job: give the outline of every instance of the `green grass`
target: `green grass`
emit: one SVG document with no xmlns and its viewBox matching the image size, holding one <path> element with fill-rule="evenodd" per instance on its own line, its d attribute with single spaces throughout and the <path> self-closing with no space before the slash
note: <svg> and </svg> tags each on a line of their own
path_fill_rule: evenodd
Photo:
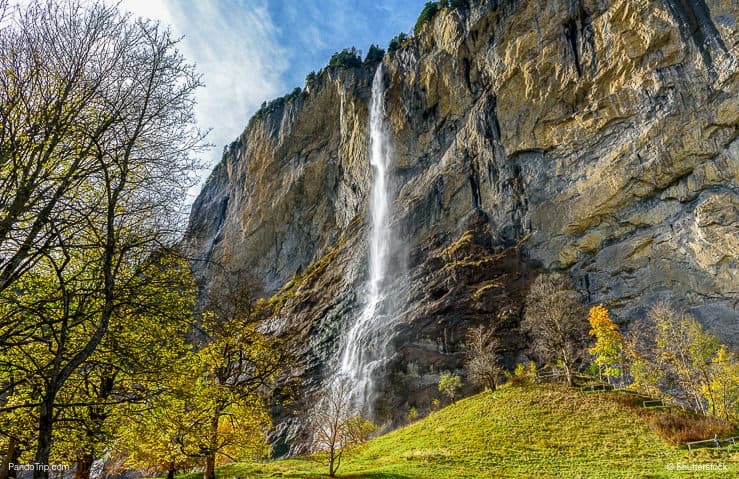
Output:
<svg viewBox="0 0 739 479">
<path fill-rule="evenodd" d="M 706 450 L 690 453 L 683 448 L 669 445 L 647 426 L 637 409 L 615 400 L 614 393 L 582 394 L 562 386 L 541 386 L 505 387 L 493 393 L 487 392 L 460 401 L 408 426 L 377 438 L 353 451 L 344 459 L 338 477 L 349 478 L 554 478 L 584 478 L 739 477 L 739 453 L 717 452 Z M 324 477 L 326 467 L 306 459 L 292 459 L 261 464 L 236 463 L 221 467 L 217 475 L 219 479 L 280 477 L 291 478 Z M 670 471 L 669 466 L 679 464 L 727 464 L 728 472 L 712 472 Z M 196 479 L 194 474 L 185 477 Z"/>
</svg>

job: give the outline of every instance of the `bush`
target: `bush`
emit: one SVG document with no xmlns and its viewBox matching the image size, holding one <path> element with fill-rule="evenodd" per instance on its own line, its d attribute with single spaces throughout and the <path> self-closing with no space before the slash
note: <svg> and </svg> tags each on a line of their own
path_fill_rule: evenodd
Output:
<svg viewBox="0 0 739 479">
<path fill-rule="evenodd" d="M 465 365 L 467 372 L 467 378 L 474 384 L 480 387 L 494 391 L 497 387 L 504 371 L 499 362 L 497 353 L 501 348 L 499 341 L 494 335 L 493 330 L 489 330 L 481 325 L 477 327 L 468 329 L 466 345 L 467 351 Z"/>
<path fill-rule="evenodd" d="M 426 22 L 430 21 L 440 9 L 444 7 L 447 3 L 442 1 L 443 2 L 427 2 L 420 13 L 418 18 L 414 27 L 414 35 L 418 35 L 421 30 Z"/>
<path fill-rule="evenodd" d="M 409 39 L 405 33 L 401 32 L 392 39 L 391 40 L 388 46 L 388 51 L 393 52 L 405 47 L 407 42 Z"/>
<path fill-rule="evenodd" d="M 286 102 L 290 102 L 299 97 L 302 91 L 303 90 L 299 87 L 295 87 L 286 97 Z"/>
<path fill-rule="evenodd" d="M 292 102 L 301 95 L 302 91 L 301 87 L 296 87 L 289 93 L 281 97 L 276 98 L 268 102 L 263 102 L 259 110 L 254 115 L 255 118 L 261 118 L 281 108 L 286 104 Z"/>
<path fill-rule="evenodd" d="M 462 9 L 467 7 L 467 1 L 465 0 L 450 0 L 448 4 L 449 7 L 453 9 Z"/>
<path fill-rule="evenodd" d="M 330 58 L 328 66 L 331 67 L 352 68 L 362 66 L 361 53 L 354 47 L 346 48 L 339 52 L 334 53 Z"/>
<path fill-rule="evenodd" d="M 676 410 L 645 413 L 647 422 L 650 428 L 670 442 L 676 445 L 694 441 L 698 441 L 712 438 L 716 435 L 723 436 L 732 434 L 735 428 L 732 423 L 715 417 L 698 415 Z"/>
<path fill-rule="evenodd" d="M 454 402 L 457 390 L 461 388 L 462 384 L 460 376 L 449 373 L 443 373 L 440 377 L 438 385 L 438 390 L 449 398 L 451 402 Z"/>
<path fill-rule="evenodd" d="M 537 372 L 535 363 L 532 360 L 525 365 L 519 362 L 516 366 L 513 374 L 506 372 L 506 376 L 510 385 L 524 385 L 533 383 L 536 378 L 536 374 Z"/>
<path fill-rule="evenodd" d="M 419 415 L 417 410 L 415 407 L 411 407 L 408 412 L 407 416 L 409 421 L 413 422 L 417 420 Z"/>
<path fill-rule="evenodd" d="M 318 76 L 315 71 L 310 71 L 312 72 L 308 73 L 305 79 L 306 83 L 306 85 L 314 85 L 318 78 Z"/>
<path fill-rule="evenodd" d="M 383 58 L 385 51 L 377 45 L 373 44 L 370 47 L 366 57 L 364 61 L 365 64 L 376 62 L 381 62 Z"/>
</svg>

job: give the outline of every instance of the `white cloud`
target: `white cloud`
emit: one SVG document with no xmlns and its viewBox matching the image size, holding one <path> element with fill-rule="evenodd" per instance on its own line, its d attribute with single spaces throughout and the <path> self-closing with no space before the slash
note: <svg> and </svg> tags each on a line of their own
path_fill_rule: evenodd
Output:
<svg viewBox="0 0 739 479">
<path fill-rule="evenodd" d="M 250 117 L 264 100 L 280 95 L 285 88 L 282 77 L 289 67 L 284 50 L 277 42 L 278 29 L 270 17 L 265 2 L 256 0 L 250 1 L 248 5 L 232 0 L 215 2 L 211 1 L 177 0 L 123 0 L 121 4 L 122 9 L 130 11 L 135 15 L 159 20 L 164 24 L 170 25 L 175 34 L 184 36 L 180 49 L 188 60 L 197 64 L 197 68 L 203 75 L 206 86 L 199 91 L 197 111 L 199 125 L 205 129 L 210 128 L 209 142 L 215 145 L 208 157 L 211 168 L 220 158 L 223 146 L 234 140 L 242 131 Z M 202 174 L 202 183 L 209 173 L 209 169 Z M 196 195 L 201 185 L 191 191 Z"/>
</svg>

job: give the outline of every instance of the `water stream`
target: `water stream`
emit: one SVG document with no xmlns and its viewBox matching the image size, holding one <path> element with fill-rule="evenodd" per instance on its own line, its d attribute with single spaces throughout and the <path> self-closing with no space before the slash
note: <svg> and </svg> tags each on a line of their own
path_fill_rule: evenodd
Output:
<svg viewBox="0 0 739 479">
<path fill-rule="evenodd" d="M 380 64 L 374 76 L 369 116 L 370 138 L 369 160 L 374 172 L 369 208 L 371 216 L 371 229 L 369 237 L 368 259 L 369 273 L 366 302 L 360 315 L 352 325 L 346 337 L 340 365 L 339 378 L 350 383 L 355 405 L 370 413 L 373 393 L 373 373 L 386 359 L 390 328 L 393 315 L 383 310 L 382 305 L 387 296 L 386 279 L 388 273 L 392 239 L 389 214 L 391 201 L 388 189 L 388 169 L 391 153 L 387 130 L 385 126 L 384 85 L 382 65 Z"/>
</svg>

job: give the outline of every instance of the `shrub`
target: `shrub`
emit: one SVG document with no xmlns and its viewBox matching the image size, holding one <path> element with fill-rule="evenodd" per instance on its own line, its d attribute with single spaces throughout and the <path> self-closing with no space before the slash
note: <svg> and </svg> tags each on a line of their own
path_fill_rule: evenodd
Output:
<svg viewBox="0 0 739 479">
<path fill-rule="evenodd" d="M 461 388 L 462 384 L 460 376 L 449 373 L 443 373 L 440 377 L 438 387 L 439 392 L 445 395 L 449 398 L 451 402 L 454 402 L 457 390 Z"/>
<path fill-rule="evenodd" d="M 441 8 L 445 6 L 445 2 L 435 2 L 431 1 L 426 3 L 421 11 L 414 27 L 414 35 L 418 35 L 421 30 L 426 22 L 430 21 Z"/>
<path fill-rule="evenodd" d="M 254 115 L 255 118 L 261 118 L 281 108 L 286 104 L 292 102 L 301 95 L 302 91 L 301 87 L 296 87 L 289 93 L 281 97 L 276 98 L 268 102 L 263 102 L 259 110 Z"/>
<path fill-rule="evenodd" d="M 302 91 L 303 90 L 299 87 L 295 87 L 286 97 L 286 102 L 290 102 L 299 97 Z"/>
<path fill-rule="evenodd" d="M 364 417 L 358 415 L 350 418 L 346 421 L 346 433 L 350 438 L 349 444 L 354 445 L 361 444 L 368 441 L 377 430 L 378 428 L 376 425 Z"/>
<path fill-rule="evenodd" d="M 361 53 L 354 47 L 350 48 L 346 48 L 339 52 L 334 53 L 329 60 L 329 67 L 352 68 L 362 66 Z"/>
<path fill-rule="evenodd" d="M 408 36 L 403 32 L 401 32 L 392 39 L 391 40 L 388 46 L 388 51 L 392 53 L 402 48 L 404 48 L 409 40 Z"/>
<path fill-rule="evenodd" d="M 697 415 L 678 410 L 669 411 L 645 412 L 646 421 L 650 428 L 673 444 L 681 444 L 692 441 L 698 441 L 711 438 L 715 435 L 724 436 L 734 432 L 734 424 L 714 417 Z"/>
<path fill-rule="evenodd" d="M 533 383 L 536 377 L 537 372 L 535 362 L 530 361 L 526 364 L 522 363 L 518 363 L 515 368 L 513 374 L 506 372 L 506 376 L 508 379 L 508 383 L 512 385 L 524 385 Z"/>
<path fill-rule="evenodd" d="M 306 83 L 306 85 L 314 85 L 318 78 L 318 76 L 315 71 L 310 71 L 312 72 L 308 73 L 305 79 Z"/>
<path fill-rule="evenodd" d="M 417 410 L 415 407 L 411 407 L 408 412 L 407 416 L 409 421 L 413 422 L 417 420 L 419 415 Z"/>
<path fill-rule="evenodd" d="M 382 61 L 385 51 L 377 45 L 372 44 L 369 49 L 366 57 L 364 61 L 365 64 Z"/>
</svg>

